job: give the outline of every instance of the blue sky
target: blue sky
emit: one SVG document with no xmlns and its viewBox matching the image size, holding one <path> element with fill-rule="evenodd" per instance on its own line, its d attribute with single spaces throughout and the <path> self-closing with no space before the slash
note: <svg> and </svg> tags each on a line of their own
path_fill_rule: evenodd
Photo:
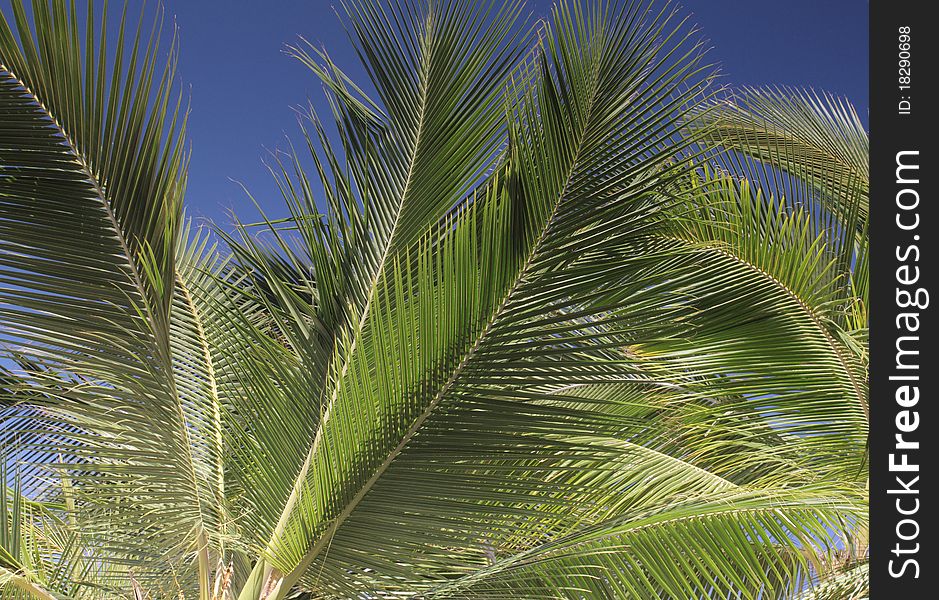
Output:
<svg viewBox="0 0 939 600">
<path fill-rule="evenodd" d="M 192 153 L 187 201 L 190 216 L 211 219 L 225 228 L 232 208 L 245 222 L 255 219 L 257 212 L 243 190 L 233 180 L 242 182 L 271 216 L 281 216 L 275 187 L 261 160 L 269 149 L 285 146 L 285 136 L 297 137 L 296 117 L 291 107 L 306 104 L 308 98 L 319 104 L 324 96 L 320 84 L 305 67 L 281 53 L 285 43 L 295 42 L 300 35 L 317 45 L 323 45 L 335 61 L 354 76 L 361 74 L 352 47 L 328 0 L 164 0 L 166 13 L 179 26 L 181 54 L 179 76 L 191 90 L 190 134 Z M 712 44 L 711 60 L 720 63 L 726 83 L 736 85 L 785 84 L 829 91 L 851 99 L 866 124 L 868 105 L 868 4 L 865 0 L 803 1 L 683 0 L 682 5 Z M 552 0 L 529 0 L 527 6 L 535 16 L 548 14 Z"/>
</svg>

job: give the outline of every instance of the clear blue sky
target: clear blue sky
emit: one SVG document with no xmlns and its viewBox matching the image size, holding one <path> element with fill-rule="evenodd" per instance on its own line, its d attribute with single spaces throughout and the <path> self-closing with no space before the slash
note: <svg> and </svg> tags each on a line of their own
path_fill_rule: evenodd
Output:
<svg viewBox="0 0 939 600">
<path fill-rule="evenodd" d="M 308 98 L 320 103 L 324 92 L 310 71 L 281 53 L 285 42 L 295 42 L 300 35 L 317 45 L 323 44 L 334 60 L 354 76 L 361 73 L 345 32 L 327 0 L 164 0 L 168 18 L 174 18 L 179 28 L 181 48 L 180 77 L 191 89 L 190 136 L 193 150 L 187 199 L 190 216 L 210 218 L 224 227 L 229 223 L 228 210 L 233 209 L 245 222 L 256 218 L 256 210 L 234 179 L 243 182 L 271 216 L 281 216 L 275 188 L 261 161 L 267 150 L 284 146 L 285 135 L 298 137 L 293 106 L 305 104 Z M 721 64 L 726 83 L 738 85 L 785 84 L 829 91 L 851 99 L 866 124 L 868 105 L 868 3 L 864 0 L 792 0 L 788 1 L 684 0 L 682 4 L 714 47 L 710 58 Z M 536 15 L 547 15 L 552 0 L 529 0 L 528 7 Z"/>
</svg>

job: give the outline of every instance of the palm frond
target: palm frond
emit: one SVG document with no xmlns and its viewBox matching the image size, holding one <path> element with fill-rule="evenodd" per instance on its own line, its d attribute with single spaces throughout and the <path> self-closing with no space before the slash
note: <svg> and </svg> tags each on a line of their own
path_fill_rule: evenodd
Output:
<svg viewBox="0 0 939 600">
<path fill-rule="evenodd" d="M 109 548 L 100 549 L 125 562 L 189 552 L 206 529 L 207 513 L 200 494 L 202 461 L 173 375 L 171 307 L 175 282 L 175 246 L 181 219 L 181 203 L 187 157 L 182 142 L 186 116 L 174 91 L 175 42 L 165 63 L 157 61 L 161 23 L 157 18 L 150 33 L 121 24 L 113 60 L 104 39 L 107 17 L 90 11 L 82 24 L 75 6 L 64 1 L 35 4 L 30 16 L 20 1 L 13 2 L 14 26 L 0 17 L 0 229 L 0 316 L 5 356 L 22 355 L 40 367 L 19 373 L 17 394 L 35 394 L 46 413 L 33 421 L 24 444 L 33 451 L 60 454 L 60 459 L 42 464 L 51 478 L 58 472 L 72 480 L 84 532 Z M 43 435 L 53 428 L 58 437 Z"/>
<path fill-rule="evenodd" d="M 340 10 L 371 84 L 355 83 L 325 52 L 301 41 L 288 50 L 323 82 L 331 120 L 311 110 L 300 118 L 300 142 L 267 161 L 287 212 L 218 232 L 219 247 L 185 221 L 180 204 L 186 176 L 185 117 L 174 91 L 175 43 L 166 62 L 156 59 L 162 25 L 121 26 L 115 52 L 106 46 L 107 14 L 83 21 L 67 0 L 35 3 L 32 12 L 15 0 L 12 25 L 0 18 L 0 542 L 0 596 L 52 600 L 117 597 L 282 600 L 299 594 L 314 598 L 824 598 L 864 592 L 867 564 L 838 568 L 847 552 L 863 562 L 866 537 L 868 214 L 867 136 L 849 104 L 793 90 L 748 90 L 718 101 L 702 46 L 676 8 L 649 2 L 561 1 L 544 23 L 525 24 L 520 1 L 348 0 Z"/>
<path fill-rule="evenodd" d="M 783 598 L 798 590 L 813 568 L 804 556 L 820 551 L 842 512 L 855 510 L 842 500 L 804 490 L 797 492 L 737 492 L 714 496 L 713 502 L 681 502 L 641 515 L 606 521 L 501 560 L 466 577 L 450 582 L 424 595 L 428 598 L 583 598 L 702 598 L 706 597 Z M 744 566 L 738 554 L 750 554 Z"/>
<path fill-rule="evenodd" d="M 671 172 L 667 164 L 683 147 L 674 136 L 684 105 L 699 93 L 704 80 L 695 43 L 669 45 L 674 26 L 668 12 L 647 18 L 638 4 L 622 15 L 607 14 L 603 8 L 589 14 L 567 4 L 555 15 L 558 34 L 549 36 L 540 86 L 523 114 L 509 113 L 510 121 L 519 119 L 510 135 L 512 168 L 498 169 L 487 184 L 405 252 L 392 255 L 392 266 L 382 272 L 366 324 L 345 371 L 340 372 L 334 401 L 328 404 L 298 487 L 295 512 L 284 521 L 269 551 L 288 586 L 301 576 L 321 554 L 336 555 L 344 543 L 341 526 L 355 512 L 371 512 L 365 506 L 414 440 L 442 414 L 476 398 L 482 386 L 477 373 L 479 368 L 512 368 L 493 354 L 511 339 L 511 327 L 531 317 L 524 312 L 535 299 L 525 281 L 551 271 L 550 261 L 567 250 L 549 246 L 593 224 L 575 221 L 566 211 L 584 210 L 583 202 L 594 199 L 611 213 L 617 203 L 621 214 L 606 231 L 591 230 L 596 243 L 641 226 L 644 213 L 654 212 L 652 197 Z M 618 366 L 571 362 L 569 376 L 598 378 Z M 581 173 L 589 172 L 604 180 L 605 193 L 599 193 Z M 548 374 L 535 366 L 527 377 L 536 382 Z M 407 367 L 389 369 L 397 356 L 407 357 Z M 583 35 L 590 60 L 584 63 L 578 38 Z M 588 274 L 581 286 L 595 285 L 597 274 Z M 388 506 L 390 519 L 403 519 L 399 510 Z M 568 229 L 554 230 L 563 213 Z M 567 298 L 573 290 L 559 289 L 554 297 Z M 549 154 L 550 144 L 559 147 L 558 154 Z M 560 95 L 570 96 L 572 102 L 559 102 Z M 568 130 L 551 129 L 565 122 Z M 566 365 L 555 363 L 563 376 Z"/>
</svg>

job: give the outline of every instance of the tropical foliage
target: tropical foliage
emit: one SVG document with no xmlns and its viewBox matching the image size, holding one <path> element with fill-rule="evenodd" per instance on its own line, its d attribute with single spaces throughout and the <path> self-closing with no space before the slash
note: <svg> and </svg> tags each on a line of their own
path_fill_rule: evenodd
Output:
<svg viewBox="0 0 939 600">
<path fill-rule="evenodd" d="M 119 39 L 105 39 L 114 18 L 61 0 L 14 1 L 0 23 L 0 441 L 0 597 L 52 600 L 117 597 L 276 600 L 283 598 L 854 598 L 866 594 L 868 137 L 852 108 L 839 99 L 792 90 L 722 90 L 697 35 L 672 6 L 637 2 L 559 2 L 545 21 L 529 22 L 519 1 L 347 0 L 341 12 L 370 81 L 356 85 L 323 51 L 301 42 L 289 51 L 323 81 L 332 114 L 303 117 L 297 148 L 270 159 L 287 216 L 203 233 L 182 215 L 187 163 L 184 100 L 177 90 L 175 42 L 160 46 L 161 25 L 120 23 Z"/>
</svg>

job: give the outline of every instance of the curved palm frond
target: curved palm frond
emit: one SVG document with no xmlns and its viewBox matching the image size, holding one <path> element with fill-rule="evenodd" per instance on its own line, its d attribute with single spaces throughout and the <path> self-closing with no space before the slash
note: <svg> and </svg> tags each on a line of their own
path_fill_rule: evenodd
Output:
<svg viewBox="0 0 939 600">
<path fill-rule="evenodd" d="M 776 184 L 776 195 L 807 203 L 815 197 L 850 231 L 861 231 L 869 211 L 869 142 L 867 133 L 853 107 L 844 100 L 830 95 L 785 88 L 763 89 L 746 88 L 734 93 L 728 100 L 718 103 L 718 110 L 706 112 L 703 120 L 708 126 L 708 137 L 722 146 L 792 175 L 793 179 L 786 180 L 752 162 L 741 161 L 739 157 L 726 156 L 730 172 L 742 175 L 765 186 Z"/>
<path fill-rule="evenodd" d="M 777 493 L 771 500 L 766 494 L 736 491 L 712 496 L 709 502 L 679 502 L 664 510 L 606 521 L 567 537 L 562 537 L 496 563 L 428 593 L 427 598 L 584 598 L 680 598 L 722 597 L 727 589 L 744 598 L 783 598 L 798 590 L 811 566 L 804 553 L 808 549 L 825 544 L 832 528 L 838 528 L 838 515 L 849 506 L 833 503 L 828 489 L 818 496 L 808 489 L 795 493 Z M 752 555 L 744 569 L 739 558 L 727 549 Z M 661 552 L 669 555 L 670 561 L 650 560 Z"/>
<path fill-rule="evenodd" d="M 38 421 L 31 436 L 20 439 L 33 450 L 59 453 L 60 460 L 40 465 L 71 478 L 84 531 L 123 561 L 156 564 L 177 553 L 190 553 L 213 525 L 200 472 L 205 458 L 196 451 L 205 438 L 188 420 L 186 401 L 173 376 L 173 328 L 170 317 L 175 277 L 175 245 L 178 234 L 187 157 L 182 145 L 185 116 L 174 93 L 175 43 L 165 63 L 158 62 L 160 21 L 147 36 L 142 20 L 135 30 L 122 24 L 112 60 L 105 39 L 105 29 L 91 9 L 83 25 L 74 6 L 64 1 L 34 4 L 30 15 L 18 0 L 12 3 L 13 25 L 0 18 L 0 232 L 0 312 L 5 356 L 24 356 L 40 368 L 18 373 L 20 394 L 41 391 L 50 416 Z M 51 423 L 59 431 L 53 440 L 42 434 Z"/>
<path fill-rule="evenodd" d="M 547 42 L 553 46 L 538 63 L 554 65 L 522 118 L 531 131 L 517 130 L 509 136 L 515 149 L 537 143 L 530 151 L 555 162 L 527 164 L 527 168 L 555 170 L 530 174 L 499 168 L 485 186 L 410 248 L 391 255 L 393 270 L 382 272 L 368 319 L 346 369 L 341 371 L 299 481 L 297 511 L 281 521 L 279 537 L 269 551 L 288 584 L 295 582 L 329 546 L 329 555 L 338 553 L 343 522 L 355 514 L 379 486 L 416 434 L 428 426 L 438 409 L 459 402 L 464 379 L 472 386 L 475 359 L 499 338 L 495 326 L 505 312 L 525 297 L 524 278 L 549 269 L 534 260 L 544 244 L 566 234 L 545 234 L 560 207 L 573 207 L 588 192 L 577 187 L 591 184 L 579 176 L 602 165 L 609 177 L 607 195 L 596 197 L 608 206 L 631 193 L 636 199 L 634 220 L 639 220 L 657 182 L 669 174 L 663 163 L 681 149 L 668 143 L 683 105 L 699 92 L 699 83 L 672 96 L 680 83 L 698 76 L 697 46 L 691 44 L 660 52 L 672 32 L 668 12 L 645 19 L 643 7 L 635 6 L 621 15 L 582 12 L 576 8 L 561 8 L 556 18 L 561 33 Z M 543 119 L 571 129 L 549 129 L 538 126 L 534 111 L 553 111 L 557 116 Z M 552 188 L 524 190 L 514 180 L 526 177 L 551 183 Z M 560 95 L 596 103 L 596 114 L 591 118 L 589 106 L 561 103 Z M 385 370 L 394 356 L 406 356 L 413 367 Z M 589 61 L 580 56 L 579 35 L 591 41 Z M 570 144 L 562 154 L 550 156 L 546 144 Z M 621 158 L 605 166 L 610 154 L 619 151 Z M 437 326 L 429 330 L 428 315 L 435 315 Z M 389 511 L 389 521 L 401 512 L 402 507 Z M 561 252 L 543 252 L 546 262 Z M 635 99 L 629 110 L 622 110 L 628 98 Z M 630 219 L 621 219 L 620 226 L 629 227 Z M 497 362 L 487 356 L 484 365 Z M 681 57 L 674 65 L 667 59 Z M 300 228 L 310 221 L 297 221 Z"/>
<path fill-rule="evenodd" d="M 858 330 L 865 328 L 869 298 L 867 274 L 869 211 L 869 137 L 852 105 L 843 99 L 826 94 L 788 89 L 748 89 L 736 93 L 703 116 L 697 124 L 708 131 L 707 139 L 724 148 L 717 161 L 726 171 L 748 179 L 754 187 L 762 189 L 765 197 L 781 198 L 810 212 L 819 232 L 824 230 L 829 243 L 839 254 L 837 269 L 843 276 L 842 285 L 846 287 L 845 295 L 859 300 L 845 312 L 844 319 Z"/>
</svg>

